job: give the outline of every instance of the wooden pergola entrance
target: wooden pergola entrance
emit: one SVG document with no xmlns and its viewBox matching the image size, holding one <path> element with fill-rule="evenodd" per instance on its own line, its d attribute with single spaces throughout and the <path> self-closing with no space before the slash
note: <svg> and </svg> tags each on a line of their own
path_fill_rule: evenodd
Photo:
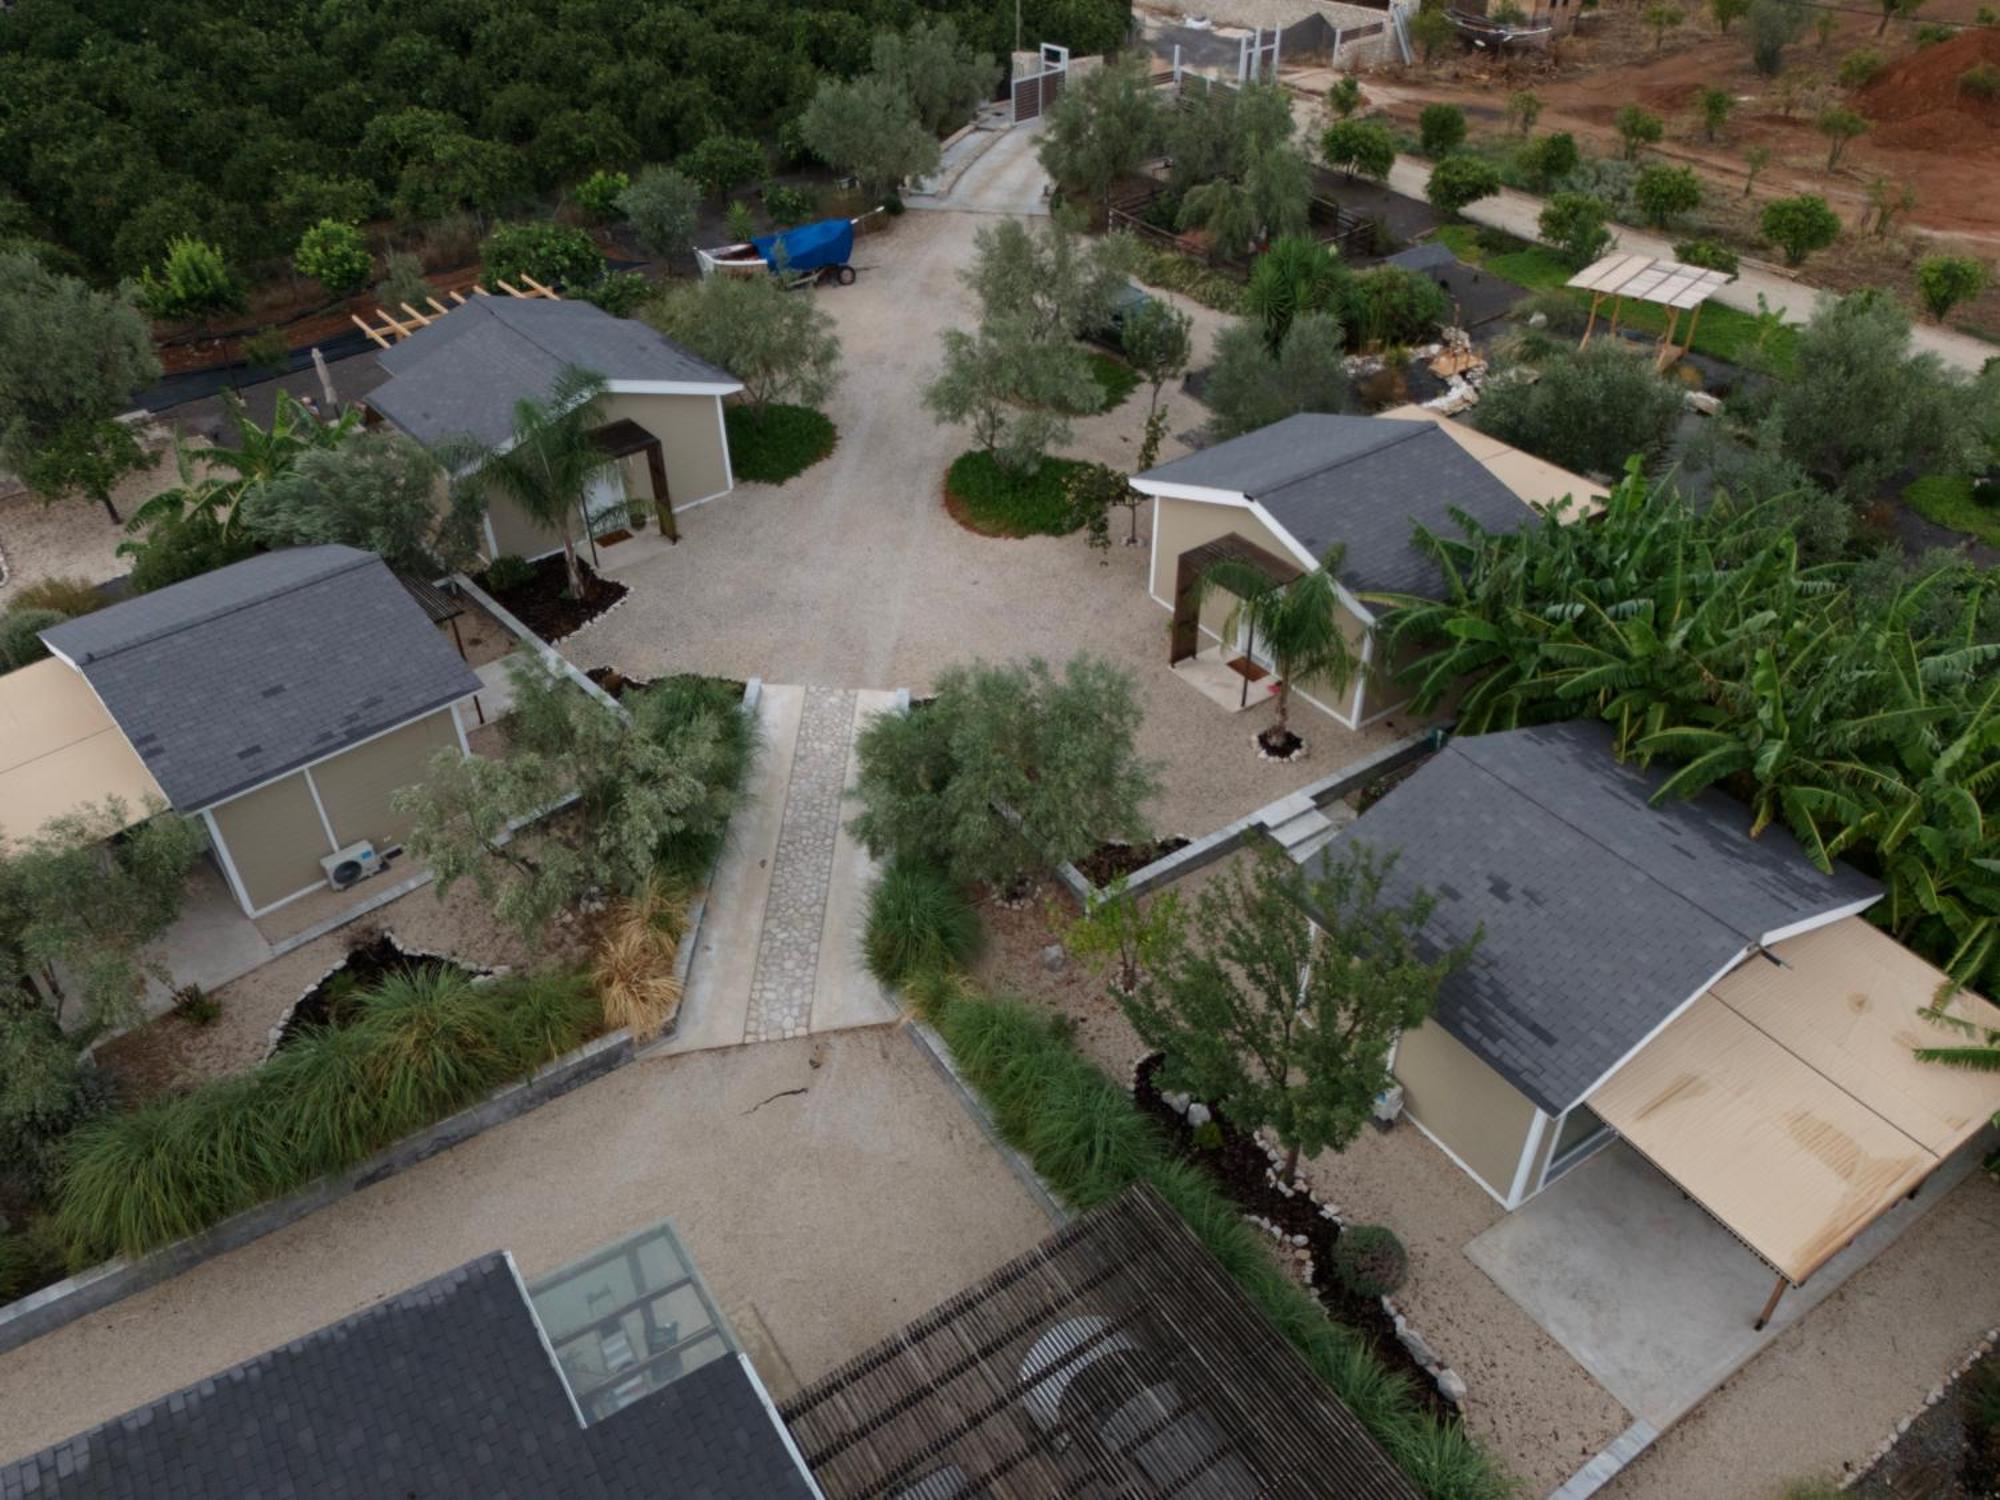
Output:
<svg viewBox="0 0 2000 1500">
<path fill-rule="evenodd" d="M 629 419 L 621 419 L 594 430 L 591 439 L 606 457 L 617 461 L 642 452 L 645 456 L 655 509 L 662 535 L 676 545 L 680 538 L 672 506 L 662 447 L 659 438 L 648 429 Z"/>
<path fill-rule="evenodd" d="M 1202 579 L 1220 562 L 1234 561 L 1255 569 L 1281 588 L 1302 576 L 1303 569 L 1233 532 L 1181 552 L 1177 562 L 1175 598 L 1170 640 L 1170 666 L 1196 656 L 1199 649 Z M 1249 678 L 1245 676 L 1243 690 L 1247 697 Z"/>
</svg>

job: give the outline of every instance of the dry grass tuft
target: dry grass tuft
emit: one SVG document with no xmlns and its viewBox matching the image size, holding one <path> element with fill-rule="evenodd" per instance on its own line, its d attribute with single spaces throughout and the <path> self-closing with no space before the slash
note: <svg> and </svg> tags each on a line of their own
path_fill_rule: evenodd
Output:
<svg viewBox="0 0 2000 1500">
<path fill-rule="evenodd" d="M 686 892 L 651 882 L 638 896 L 615 903 L 604 926 L 592 972 L 601 999 L 607 1027 L 629 1029 L 635 1041 L 647 1041 L 675 1019 L 684 991 L 676 970 L 679 946 L 685 927 L 687 901 Z"/>
</svg>

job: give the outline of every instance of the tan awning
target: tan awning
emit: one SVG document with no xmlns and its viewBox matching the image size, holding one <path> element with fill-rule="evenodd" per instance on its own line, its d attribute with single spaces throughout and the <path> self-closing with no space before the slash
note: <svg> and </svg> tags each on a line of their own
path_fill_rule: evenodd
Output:
<svg viewBox="0 0 2000 1500">
<path fill-rule="evenodd" d="M 1428 420 L 1440 428 L 1520 499 L 1531 506 L 1546 507 L 1566 498 L 1573 502 L 1563 515 L 1568 521 L 1593 515 L 1603 510 L 1604 487 L 1508 445 L 1476 429 L 1421 405 L 1407 404 L 1380 412 L 1380 418 L 1398 420 Z"/>
<path fill-rule="evenodd" d="M 1966 1045 L 1970 1037 L 1919 1013 L 1932 1005 L 1945 976 L 1860 917 L 1851 917 L 1774 947 L 1782 966 L 1755 955 L 1738 966 L 1611 1077 L 1587 1102 L 1602 1119 L 1794 1285 L 1801 1283 L 1972 1137 L 2000 1108 L 2000 1077 L 1916 1061 L 1919 1047 Z M 1981 1027 L 2000 1029 L 2000 1008 L 1962 992 L 1945 1009 Z"/>
<path fill-rule="evenodd" d="M 52 819 L 116 797 L 124 803 L 130 824 L 143 820 L 153 801 L 165 802 L 160 787 L 81 675 L 60 660 L 49 658 L 0 677 L 0 838 L 20 842 L 32 838 Z"/>
</svg>

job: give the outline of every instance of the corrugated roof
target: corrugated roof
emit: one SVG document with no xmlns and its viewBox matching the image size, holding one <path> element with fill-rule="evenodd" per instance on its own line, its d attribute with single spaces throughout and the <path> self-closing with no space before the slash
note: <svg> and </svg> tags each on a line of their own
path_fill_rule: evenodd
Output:
<svg viewBox="0 0 2000 1500">
<path fill-rule="evenodd" d="M 1650 1033 L 1747 949 L 1798 923 L 1821 920 L 1880 894 L 1877 883 L 1842 865 L 1831 876 L 1816 870 L 1782 827 L 1749 839 L 1747 810 L 1719 793 L 1650 806 L 1670 770 L 1617 762 L 1606 725 L 1578 721 L 1451 740 L 1442 752 L 1362 816 L 1318 859 L 1337 859 L 1347 838 L 1400 854 L 1388 885 L 1401 893 L 1421 884 L 1439 898 L 1432 925 L 1440 943 L 1460 943 L 1484 927 L 1471 961 L 1447 979 L 1434 1019 L 1551 1115 L 1576 1102 Z"/>
<path fill-rule="evenodd" d="M 53 627 L 41 635 L 52 650 L 76 663 L 172 805 L 185 813 L 199 809 L 478 691 L 478 679 L 379 558 L 354 548 L 327 544 L 264 554 Z"/>
<path fill-rule="evenodd" d="M 1138 481 L 1216 489 L 1259 502 L 1305 551 L 1318 558 L 1337 542 L 1347 549 L 1340 577 L 1350 588 L 1424 594 L 1438 589 L 1442 575 L 1411 541 L 1418 524 L 1442 533 L 1455 531 L 1452 511 L 1464 511 L 1490 530 L 1509 531 L 1531 522 L 1534 514 L 1509 488 L 1435 425 L 1306 412 L 1148 470 Z"/>
<path fill-rule="evenodd" d="M 811 1494 L 757 1388 L 735 1358 L 711 1362 L 600 1422 L 581 1427 L 508 1260 L 493 1253 L 16 1463 L 0 1466 L 0 1500 L 210 1500 L 217 1496 L 290 1495 L 378 1500 L 384 1496 L 545 1496 L 563 1500 L 634 1500 L 665 1495 L 732 1500 L 802 1500 Z"/>
<path fill-rule="evenodd" d="M 1592 1109 L 1794 1285 L 1801 1283 L 1979 1131 L 2000 1107 L 2000 1077 L 1916 1060 L 1916 1049 L 1967 1045 L 1966 1034 L 1926 1016 L 1946 976 L 1857 916 L 1774 945 L 1771 961 L 1755 957 L 1724 977 L 1589 1098 Z M 1945 1011 L 1981 1029 L 2000 1030 L 2000 1010 L 1975 995 L 1959 993 Z"/>
<path fill-rule="evenodd" d="M 545 399 L 562 368 L 573 365 L 615 381 L 667 382 L 710 387 L 722 395 L 742 388 L 733 376 L 689 352 L 641 322 L 617 318 L 580 301 L 486 296 L 473 298 L 376 357 L 392 377 L 367 395 L 370 406 L 426 445 L 463 435 L 494 448 L 512 437 L 514 409 L 523 398 Z"/>
</svg>

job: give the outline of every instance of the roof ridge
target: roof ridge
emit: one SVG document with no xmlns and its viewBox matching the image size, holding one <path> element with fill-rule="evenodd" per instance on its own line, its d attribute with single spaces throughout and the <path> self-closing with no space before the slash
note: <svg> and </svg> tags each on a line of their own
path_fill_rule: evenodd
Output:
<svg viewBox="0 0 2000 1500">
<path fill-rule="evenodd" d="M 286 595 L 382 561 L 376 554 L 337 543 L 318 543 L 316 547 L 355 551 L 355 557 L 323 572 L 295 580 L 280 588 L 274 588 L 122 640 L 112 647 L 82 653 L 74 659 L 78 668 L 113 657 L 234 615 L 248 609 L 260 607 Z M 285 549 L 277 553 L 261 554 L 266 558 L 282 556 L 284 551 L 304 549 Z M 191 584 L 210 574 L 185 581 Z M 261 559 L 244 559 L 249 564 Z"/>
<path fill-rule="evenodd" d="M 1341 454 L 1318 466 L 1290 476 L 1259 493 L 1269 494 L 1326 474 L 1330 474 L 1420 436 L 1425 430 L 1443 432 L 1430 422 L 1408 422 L 1384 420 L 1378 417 L 1351 413 L 1299 413 L 1295 416 L 1316 416 L 1332 418 L 1338 421 L 1365 424 L 1369 431 L 1380 433 L 1380 439 L 1354 451 Z M 1247 498 L 1258 498 L 1247 491 L 1242 491 Z"/>
<path fill-rule="evenodd" d="M 1748 931 L 1733 920 L 1710 910 L 1707 906 L 1676 890 L 1647 869 L 1554 806 L 1542 800 L 1526 788 L 1503 776 L 1464 751 L 1461 740 L 1453 740 L 1446 748 L 1457 750 L 1466 763 L 1562 824 L 1686 906 L 1754 945 L 1761 941 L 1762 933 Z M 1621 766 L 1625 763 L 1614 758 L 1614 763 Z"/>
</svg>

